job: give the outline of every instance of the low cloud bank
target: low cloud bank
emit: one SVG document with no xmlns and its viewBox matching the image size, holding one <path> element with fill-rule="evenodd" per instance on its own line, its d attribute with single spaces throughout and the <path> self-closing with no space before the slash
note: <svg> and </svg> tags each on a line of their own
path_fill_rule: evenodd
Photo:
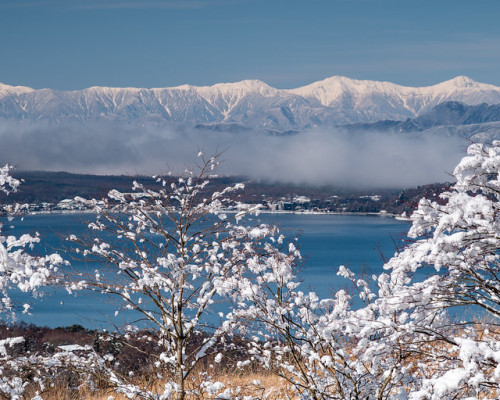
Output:
<svg viewBox="0 0 500 400">
<path fill-rule="evenodd" d="M 416 134 L 401 134 L 378 132 L 347 132 L 336 129 L 314 129 L 292 135 L 274 136 L 267 133 L 250 131 L 235 133 L 179 127 L 164 128 L 140 127 L 110 123 L 58 126 L 47 123 L 2 123 L 0 125 L 0 164 L 10 163 L 23 170 L 45 170 L 105 174 L 154 174 L 181 170 L 187 165 L 196 162 L 196 153 L 201 149 L 208 155 L 224 150 L 222 166 L 220 172 L 233 175 L 245 175 L 253 179 L 320 185 L 327 184 L 358 187 L 404 187 L 449 180 L 449 174 L 465 152 L 466 143 L 457 137 Z"/>
</svg>

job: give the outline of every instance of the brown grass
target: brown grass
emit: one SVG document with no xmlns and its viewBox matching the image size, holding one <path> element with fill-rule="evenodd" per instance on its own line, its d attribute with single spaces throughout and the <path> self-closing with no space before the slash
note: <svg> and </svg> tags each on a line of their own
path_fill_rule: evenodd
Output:
<svg viewBox="0 0 500 400">
<path fill-rule="evenodd" d="M 225 355 L 223 363 L 212 368 L 213 357 L 208 359 L 205 363 L 199 365 L 187 387 L 188 391 L 199 388 L 202 381 L 202 374 L 211 374 L 211 381 L 223 382 L 225 389 L 230 389 L 240 397 L 251 396 L 255 399 L 280 400 L 296 400 L 298 396 L 288 382 L 262 367 L 257 363 L 253 363 L 241 371 L 230 366 L 242 356 L 238 352 Z M 106 379 L 102 379 L 98 390 L 91 390 L 88 384 L 80 382 L 80 388 L 75 388 L 77 379 L 64 374 L 58 381 L 52 381 L 53 386 L 45 389 L 41 394 L 44 400 L 74 400 L 78 399 L 99 400 L 107 400 L 111 396 L 116 400 L 126 400 L 125 396 L 117 395 L 106 383 Z M 449 358 L 456 358 L 457 352 L 447 343 L 437 340 L 423 343 L 419 346 L 420 352 L 408 355 L 401 361 L 410 367 L 409 373 L 415 376 L 426 377 L 440 369 L 448 367 L 439 356 L 444 355 Z M 48 330 L 28 329 L 24 327 L 28 332 L 18 332 L 14 329 L 10 329 L 3 335 L 17 333 L 27 337 L 39 337 L 31 342 L 28 350 L 35 351 L 42 347 L 40 342 L 47 344 L 45 340 L 50 339 L 52 350 L 56 344 L 70 342 L 90 343 L 95 333 L 82 331 L 73 327 L 62 330 Z M 152 387 L 158 393 L 163 392 L 163 387 L 168 378 L 161 380 L 150 379 L 152 368 L 148 368 L 147 358 L 139 360 L 136 354 L 125 351 L 122 347 L 121 361 L 127 364 L 135 362 L 138 374 L 134 383 L 141 387 Z M 476 341 L 487 338 L 500 338 L 500 328 L 491 326 L 489 330 L 485 330 L 485 325 L 479 324 L 466 335 L 475 336 Z M 211 400 L 215 399 L 205 394 L 195 394 L 191 393 L 186 400 Z M 27 388 L 24 398 L 28 399 L 33 397 L 38 389 L 33 385 Z M 484 392 L 484 399 L 496 394 L 495 388 Z M 486 375 L 492 372 L 495 365 L 484 369 Z M 458 329 L 457 335 L 466 334 L 465 330 Z M 463 393 L 464 397 L 468 397 L 468 389 L 464 388 Z M 483 398 L 481 392 L 477 398 Z M 19 348 L 20 352 L 27 350 Z M 71 381 L 72 388 L 68 387 Z"/>
<path fill-rule="evenodd" d="M 261 372 L 248 372 L 250 373 L 230 374 L 230 373 L 215 375 L 212 380 L 224 383 L 225 388 L 229 388 L 238 393 L 239 397 L 250 396 L 257 399 L 278 400 L 284 400 L 288 399 L 293 400 L 297 398 L 294 392 L 284 380 L 271 373 Z M 116 394 L 111 388 L 103 388 L 93 391 L 86 385 L 79 390 L 72 390 L 62 384 L 55 384 L 54 386 L 45 390 L 41 394 L 44 400 L 74 400 L 78 399 L 95 400 L 108 400 L 111 395 L 116 400 L 128 400 L 125 396 Z M 191 395 L 186 396 L 188 400 L 211 400 L 215 398 L 205 395 Z M 36 388 L 32 387 L 25 392 L 25 398 L 30 398 L 34 396 L 36 392 Z M 164 382 L 157 382 L 158 390 L 162 387 Z M 195 381 L 195 385 L 200 383 Z"/>
</svg>

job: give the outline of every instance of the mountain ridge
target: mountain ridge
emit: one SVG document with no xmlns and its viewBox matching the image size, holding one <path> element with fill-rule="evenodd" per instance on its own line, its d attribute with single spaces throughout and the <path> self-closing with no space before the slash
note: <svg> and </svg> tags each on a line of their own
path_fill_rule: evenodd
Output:
<svg viewBox="0 0 500 400">
<path fill-rule="evenodd" d="M 132 124 L 145 125 L 151 124 L 161 126 L 173 123 L 187 124 L 193 126 L 201 124 L 234 123 L 248 128 L 280 131 L 299 130 L 325 125 L 343 125 L 359 123 L 369 123 L 382 120 L 403 120 L 414 118 L 441 103 L 449 101 L 458 101 L 467 105 L 477 105 L 483 103 L 500 104 L 500 87 L 475 81 L 465 76 L 459 76 L 432 86 L 416 87 L 403 86 L 388 82 L 358 80 L 340 76 L 334 76 L 296 89 L 277 89 L 259 80 L 247 80 L 231 83 L 220 83 L 209 86 L 184 85 L 162 88 L 119 88 L 95 86 L 81 90 L 61 91 L 50 89 L 34 89 L 22 86 L 11 86 L 0 83 L 0 117 L 6 120 L 28 120 L 33 121 L 46 120 L 58 123 L 69 122 L 119 121 Z"/>
<path fill-rule="evenodd" d="M 478 125 L 491 123 L 500 121 L 500 104 L 488 105 L 487 103 L 483 103 L 476 105 L 467 105 L 463 103 L 455 101 L 448 101 L 437 105 L 430 110 L 414 118 L 409 118 L 403 121 L 387 120 L 383 120 L 372 123 L 358 123 L 341 127 L 350 130 L 358 131 L 362 130 L 367 131 L 385 131 L 389 130 L 397 132 L 420 132 L 434 127 L 445 126 L 455 126 Z"/>
</svg>

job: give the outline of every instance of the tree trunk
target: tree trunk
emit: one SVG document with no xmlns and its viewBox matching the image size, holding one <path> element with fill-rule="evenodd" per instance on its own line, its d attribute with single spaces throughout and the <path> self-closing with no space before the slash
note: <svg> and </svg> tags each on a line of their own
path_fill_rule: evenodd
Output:
<svg viewBox="0 0 500 400">
<path fill-rule="evenodd" d="M 176 377 L 176 382 L 178 386 L 178 392 L 175 400 L 185 400 L 185 381 L 183 365 L 183 352 L 182 339 L 177 339 L 176 360 L 176 369 L 175 373 Z"/>
</svg>

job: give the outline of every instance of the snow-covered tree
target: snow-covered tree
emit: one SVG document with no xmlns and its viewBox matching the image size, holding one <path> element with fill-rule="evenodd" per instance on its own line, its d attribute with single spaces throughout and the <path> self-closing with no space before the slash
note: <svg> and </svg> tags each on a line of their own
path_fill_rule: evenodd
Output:
<svg viewBox="0 0 500 400">
<path fill-rule="evenodd" d="M 474 144 L 469 147 L 468 153 L 455 168 L 454 175 L 457 181 L 452 190 L 441 195 L 448 201 L 443 205 L 423 199 L 412 216 L 413 224 L 408 235 L 415 240 L 385 265 L 388 272 L 379 276 L 380 295 L 377 301 L 377 309 L 388 318 L 392 315 L 404 317 L 397 329 L 401 334 L 427 343 L 424 351 L 419 350 L 421 379 L 411 390 L 411 399 L 445 399 L 466 398 L 471 399 L 498 398 L 500 387 L 500 261 L 500 141 L 495 141 L 490 145 Z M 407 351 L 413 351 L 411 344 Z"/>
<path fill-rule="evenodd" d="M 0 222 L 0 311 L 4 316 L 13 312 L 13 305 L 8 291 L 14 287 L 25 292 L 29 291 L 36 294 L 37 289 L 45 285 L 53 274 L 54 266 L 62 262 L 61 257 L 56 254 L 45 257 L 36 257 L 29 254 L 25 249 L 32 248 L 34 244 L 39 242 L 39 236 L 26 234 L 18 238 L 12 235 L 7 236 L 2 233 L 2 223 Z M 7 165 L 0 169 L 0 190 L 8 194 L 17 190 L 20 181 L 14 178 L 9 174 L 11 167 Z M 1 206 L 1 209 L 9 218 L 20 209 L 20 205 L 8 206 Z M 28 304 L 24 305 L 25 311 L 29 308 Z"/>
<path fill-rule="evenodd" d="M 239 281 L 241 288 L 235 293 L 236 305 L 232 315 L 241 332 L 251 338 L 249 345 L 249 360 L 256 360 L 291 384 L 301 399 L 307 400 L 346 399 L 364 400 L 397 398 L 404 393 L 403 385 L 409 380 L 407 370 L 411 353 L 402 351 L 403 342 L 393 343 L 385 336 L 387 328 L 385 322 L 377 320 L 379 315 L 373 301 L 375 295 L 366 281 L 357 278 L 343 266 L 338 273 L 352 281 L 357 290 L 357 294 L 365 303 L 365 307 L 352 307 L 353 295 L 343 290 L 337 291 L 332 299 L 321 299 L 313 292 L 305 293 L 299 290 L 300 284 L 295 274 L 300 255 L 294 244 L 289 242 L 288 252 L 278 252 L 270 259 L 256 259 L 250 263 L 245 278 Z"/>
<path fill-rule="evenodd" d="M 190 390 L 193 372 L 200 362 L 210 356 L 219 362 L 222 356 L 218 354 L 226 335 L 231 332 L 231 324 L 224 323 L 223 312 L 218 315 L 213 310 L 215 303 L 234 294 L 251 260 L 275 256 L 270 245 L 275 231 L 267 226 L 245 227 L 239 221 L 246 214 L 257 209 L 234 201 L 232 193 L 244 187 L 239 184 L 214 192 L 208 185 L 217 163 L 217 157 L 205 159 L 200 152 L 201 162 L 196 170 L 186 170 L 183 177 L 169 182 L 158 177 L 158 188 L 148 188 L 136 182 L 133 193 L 121 193 L 115 190 L 109 192 L 107 199 L 88 201 L 97 213 L 97 220 L 89 224 L 90 237 L 69 237 L 76 245 L 77 256 L 90 262 L 99 262 L 94 273 L 73 277 L 69 290 L 87 289 L 101 292 L 120 300 L 117 312 L 133 311 L 123 339 L 132 336 L 140 340 L 153 340 L 157 345 L 156 353 L 152 354 L 154 370 L 150 375 L 154 381 L 162 383 L 163 389 L 141 386 L 125 373 L 119 374 L 116 369 L 110 368 L 108 374 L 117 391 L 131 398 L 169 399 L 173 397 L 183 400 Z M 197 390 L 216 393 L 223 386 L 204 383 Z"/>
<path fill-rule="evenodd" d="M 56 254 L 40 257 L 31 255 L 27 250 L 40 240 L 37 235 L 33 236 L 28 234 L 23 235 L 19 238 L 11 235 L 7 236 L 2 233 L 2 225 L 0 221 L 0 314 L 3 321 L 12 320 L 15 316 L 15 305 L 11 298 L 11 290 L 19 290 L 25 292 L 30 292 L 36 295 L 39 288 L 49 283 L 53 279 L 58 265 L 62 263 L 62 258 Z M 10 356 L 9 348 L 23 341 L 23 337 L 12 337 L 0 340 L 0 392 L 8 398 L 19 399 L 27 383 L 19 372 L 33 365 L 33 360 L 29 361 L 24 357 L 18 358 Z M 7 165 L 0 168 L 0 190 L 7 194 L 16 191 L 21 182 L 10 175 L 11 167 Z M 0 211 L 10 218 L 21 208 L 17 205 L 9 206 L 0 206 Z M 27 312 L 30 304 L 23 304 L 23 311 Z"/>
<path fill-rule="evenodd" d="M 253 356 L 291 382 L 303 399 L 466 399 L 498 398 L 500 387 L 500 292 L 500 222 L 499 211 L 500 189 L 500 142 L 495 142 L 490 146 L 474 144 L 454 171 L 457 182 L 450 192 L 442 195 L 448 201 L 443 205 L 423 199 L 413 215 L 413 225 L 408 234 L 414 241 L 398 253 L 384 266 L 387 271 L 369 282 L 358 278 L 342 266 L 338 273 L 351 280 L 356 291 L 350 295 L 341 289 L 332 299 L 319 299 L 312 293 L 302 294 L 293 272 L 293 259 L 282 258 L 279 262 L 253 264 L 238 295 L 240 306 L 233 312 L 240 320 L 247 319 L 251 328 Z M 357 306 L 350 305 L 355 297 Z"/>
</svg>

